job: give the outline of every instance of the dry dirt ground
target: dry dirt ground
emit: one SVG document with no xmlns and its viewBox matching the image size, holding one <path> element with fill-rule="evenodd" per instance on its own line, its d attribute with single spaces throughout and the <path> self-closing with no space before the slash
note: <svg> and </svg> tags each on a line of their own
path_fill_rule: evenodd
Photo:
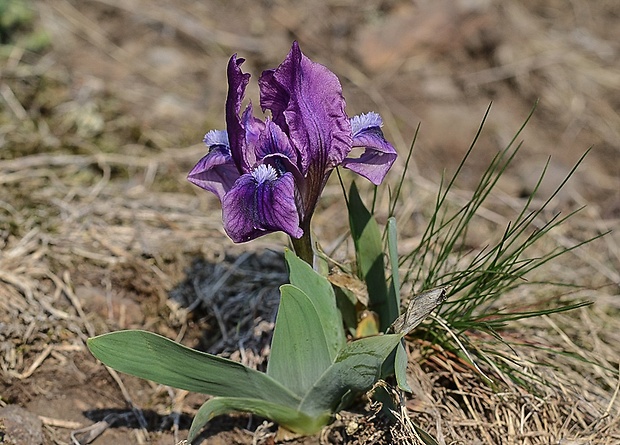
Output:
<svg viewBox="0 0 620 445">
<path fill-rule="evenodd" d="M 620 212 L 620 5 L 616 0 L 448 1 L 364 0 L 284 1 L 47 0 L 27 3 L 35 15 L 11 40 L 4 35 L 0 58 L 0 411 L 0 443 L 35 444 L 174 444 L 186 437 L 188 424 L 204 398 L 108 371 L 86 351 L 86 337 L 121 328 L 149 329 L 192 346 L 227 355 L 253 366 L 263 366 L 280 283 L 287 280 L 279 253 L 287 241 L 278 234 L 236 247 L 223 234 L 218 200 L 188 184 L 184 176 L 205 151 L 200 141 L 207 130 L 224 127 L 225 66 L 232 52 L 243 56 L 254 81 L 263 69 L 277 66 L 296 38 L 305 53 L 340 75 L 350 115 L 374 109 L 384 117 L 386 135 L 406 154 L 418 123 L 422 125 L 398 213 L 402 254 L 417 243 L 442 175 L 453 173 L 470 143 L 490 101 L 493 106 L 474 155 L 464 169 L 454 199 L 468 195 L 491 157 L 512 138 L 538 99 L 538 109 L 521 137 L 525 142 L 517 160 L 503 176 L 499 188 L 471 230 L 472 248 L 480 248 L 501 234 L 532 189 L 549 155 L 553 158 L 540 194 L 548 196 L 590 145 L 594 149 L 553 203 L 552 210 L 566 212 L 585 205 L 585 209 L 549 235 L 541 249 L 566 247 L 619 226 Z M 513 351 L 524 375 L 540 375 L 556 384 L 528 392 L 511 384 L 491 389 L 457 358 L 445 353 L 421 357 L 416 341 L 409 342 L 411 383 L 416 391 L 404 402 L 410 416 L 443 444 L 620 444 L 620 403 L 617 398 L 620 345 L 620 237 L 614 232 L 548 264 L 533 279 L 564 281 L 582 286 L 576 289 L 531 291 L 505 296 L 525 307 L 552 296 L 560 301 L 591 300 L 594 305 L 565 314 L 513 323 L 504 334 L 513 340 L 541 346 Z M 416 443 L 405 431 L 391 430 L 362 405 L 315 438 L 298 439 L 290 443 Z M 247 416 L 227 416 L 214 421 L 204 435 L 204 444 L 281 443 L 272 426 Z M 313 227 L 324 246 L 335 246 L 347 229 L 339 187 L 335 180 L 328 185 Z M 42 31 L 50 43 L 33 53 L 26 40 Z M 391 173 L 397 178 L 404 167 L 404 155 Z M 248 94 L 258 104 L 255 81 Z M 571 352 L 583 360 L 567 357 L 557 351 Z M 555 364 L 553 368 L 538 366 L 539 361 Z"/>
</svg>

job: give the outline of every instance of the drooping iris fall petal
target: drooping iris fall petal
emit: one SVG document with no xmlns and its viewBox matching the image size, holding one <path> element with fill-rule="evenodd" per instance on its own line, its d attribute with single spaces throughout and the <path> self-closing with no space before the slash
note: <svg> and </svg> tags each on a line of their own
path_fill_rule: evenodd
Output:
<svg viewBox="0 0 620 445">
<path fill-rule="evenodd" d="M 371 112 L 351 118 L 351 123 L 353 138 L 352 144 L 354 149 L 357 147 L 364 148 L 364 152 L 358 158 L 348 157 L 342 162 L 342 166 L 353 171 L 366 178 L 376 185 L 381 183 L 397 157 L 397 153 L 393 146 L 385 139 L 381 127 L 383 123 L 381 118 L 377 113 Z"/>
<path fill-rule="evenodd" d="M 301 237 L 303 233 L 299 226 L 299 217 L 294 197 L 294 180 L 292 174 L 287 173 L 278 178 L 276 171 L 272 166 L 262 164 L 254 172 L 242 175 L 237 181 L 234 186 L 224 197 L 222 203 L 224 227 L 227 233 L 234 242 L 245 242 L 262 235 L 276 231 L 282 231 L 295 238 Z"/>
<path fill-rule="evenodd" d="M 204 139 L 205 144 L 209 147 L 209 151 L 195 166 L 190 172 L 188 176 L 188 180 L 196 185 L 217 195 L 220 200 L 231 188 L 240 175 L 231 157 L 227 133 L 223 131 L 214 130 L 208 133 Z"/>
</svg>

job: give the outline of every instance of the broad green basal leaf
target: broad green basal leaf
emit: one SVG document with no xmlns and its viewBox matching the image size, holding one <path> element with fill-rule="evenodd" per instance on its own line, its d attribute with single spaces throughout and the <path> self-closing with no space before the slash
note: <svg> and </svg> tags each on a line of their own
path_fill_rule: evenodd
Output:
<svg viewBox="0 0 620 445">
<path fill-rule="evenodd" d="M 397 334 L 390 334 L 364 338 L 347 344 L 343 349 L 333 365 L 329 367 L 303 399 L 299 410 L 309 415 L 313 415 L 327 411 L 335 412 L 344 407 L 342 403 L 345 396 L 363 393 L 372 387 L 380 376 L 382 365 L 403 336 Z"/>
<path fill-rule="evenodd" d="M 398 345 L 395 351 L 394 364 L 394 375 L 395 375 L 398 387 L 403 390 L 410 393 L 413 391 L 406 380 L 406 375 L 408 363 L 408 358 L 405 345 L 404 344 L 404 338 Z"/>
<path fill-rule="evenodd" d="M 341 314 L 337 306 L 334 291 L 331 284 L 327 279 L 316 272 L 304 261 L 299 258 L 291 251 L 287 249 L 285 256 L 288 266 L 290 283 L 304 292 L 309 298 L 314 306 L 319 318 L 326 340 L 330 357 L 333 362 L 346 342 Z"/>
<path fill-rule="evenodd" d="M 323 426 L 327 425 L 331 419 L 331 413 L 327 412 L 315 417 L 310 417 L 293 409 L 263 401 L 264 400 L 229 397 L 216 397 L 204 403 L 198 411 L 191 425 L 188 437 L 190 443 L 195 439 L 206 424 L 215 417 L 232 412 L 245 412 L 250 413 L 267 418 L 292 431 L 301 434 L 313 434 L 320 430 Z"/>
<path fill-rule="evenodd" d="M 191 349 L 159 335 L 144 331 L 132 330 L 114 332 L 87 339 L 88 346 L 94 356 L 107 365 L 119 371 L 180 389 L 217 396 L 224 396 L 259 399 L 286 406 L 293 407 L 299 404 L 301 398 L 267 375 L 246 367 L 239 363 L 226 359 Z"/>
<path fill-rule="evenodd" d="M 316 307 L 307 295 L 300 289 L 292 285 L 282 285 L 281 290 L 281 299 L 275 326 L 267 370 L 267 374 L 301 397 L 309 390 L 332 363 L 322 325 Z"/>
</svg>

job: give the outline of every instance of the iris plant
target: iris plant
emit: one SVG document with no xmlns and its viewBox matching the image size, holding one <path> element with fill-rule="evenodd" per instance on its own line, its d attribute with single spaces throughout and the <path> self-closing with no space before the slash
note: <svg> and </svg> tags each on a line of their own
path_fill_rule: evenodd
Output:
<svg viewBox="0 0 620 445">
<path fill-rule="evenodd" d="M 275 231 L 283 231 L 291 237 L 297 254 L 285 251 L 290 284 L 283 284 L 266 372 L 260 372 L 228 359 L 194 350 L 153 333 L 144 331 L 119 331 L 88 339 L 88 345 L 93 355 L 116 370 L 174 387 L 212 395 L 197 412 L 188 435 L 188 443 L 194 443 L 203 427 L 216 416 L 235 411 L 249 412 L 267 418 L 296 433 L 315 434 L 360 395 L 372 388 L 379 379 L 394 375 L 401 389 L 410 390 L 406 382 L 407 358 L 403 338 L 445 298 L 445 288 L 432 290 L 413 298 L 406 312 L 401 315 L 395 219 L 388 218 L 387 241 L 392 278 L 386 281 L 382 234 L 373 216 L 364 205 L 354 182 L 348 195 L 347 206 L 359 277 L 367 283 L 368 295 L 364 302 L 313 269 L 313 251 L 310 236 L 310 221 L 321 193 L 332 171 L 339 166 L 352 170 L 378 186 L 396 159 L 396 151 L 383 137 L 379 114 L 369 113 L 349 118 L 346 114 L 341 85 L 333 72 L 303 56 L 296 42 L 280 67 L 263 72 L 259 80 L 261 109 L 271 111 L 264 121 L 254 117 L 251 103 L 241 113 L 241 106 L 250 76 L 241 71 L 242 59 L 233 56 L 228 65 L 229 89 L 226 104 L 226 131 L 217 130 L 208 132 L 203 140 L 210 149 L 189 174 L 190 181 L 218 196 L 222 203 L 224 228 L 234 242 L 244 242 Z M 377 323 L 357 322 L 360 310 L 376 314 Z M 354 148 L 361 148 L 359 157 L 348 157 Z"/>
<path fill-rule="evenodd" d="M 297 254 L 308 262 L 312 263 L 312 246 L 310 238 L 310 221 L 321 193 L 333 169 L 339 166 L 349 169 L 366 178 L 376 185 L 380 184 L 397 156 L 395 149 L 385 139 L 381 130 L 382 118 L 373 112 L 349 118 L 345 111 L 345 102 L 339 80 L 330 70 L 306 57 L 295 41 L 288 55 L 277 68 L 264 71 L 259 79 L 260 105 L 263 111 L 269 110 L 271 115 L 262 120 L 255 118 L 251 102 L 241 113 L 241 106 L 250 75 L 241 71 L 242 59 L 233 54 L 227 69 L 229 87 L 226 102 L 226 130 L 215 130 L 208 132 L 203 140 L 210 150 L 190 172 L 188 178 L 191 182 L 217 195 L 222 204 L 222 214 L 225 231 L 234 242 L 245 242 L 271 232 L 282 231 L 290 235 Z M 348 157 L 354 147 L 364 150 L 358 157 Z"/>
<path fill-rule="evenodd" d="M 298 434 L 315 434 L 377 381 L 392 375 L 400 389 L 412 392 L 407 383 L 408 356 L 403 338 L 447 298 L 449 288 L 442 282 L 452 285 L 451 293 L 470 289 L 469 295 L 449 303 L 442 316 L 451 327 L 467 326 L 489 331 L 493 336 L 505 321 L 580 307 L 581 303 L 544 311 L 494 313 L 495 323 L 479 311 L 528 272 L 558 255 L 555 250 L 538 261 L 519 259 L 526 248 L 559 223 L 551 223 L 530 237 L 527 227 L 547 207 L 533 213 L 527 211 L 531 198 L 498 245 L 485 255 L 477 254 L 467 271 L 452 271 L 450 248 L 465 240 L 468 224 L 515 154 L 509 146 L 494 159 L 470 201 L 453 216 L 441 209 L 455 178 L 441 192 L 421 244 L 403 259 L 398 254 L 396 220 L 390 216 L 383 234 L 372 213 L 365 206 L 353 181 L 346 200 L 351 236 L 356 252 L 355 271 L 366 287 L 364 298 L 313 270 L 313 251 L 310 236 L 310 221 L 322 191 L 332 171 L 341 165 L 380 185 L 397 154 L 381 133 L 382 120 L 375 112 L 348 118 L 340 84 L 333 72 L 303 56 L 296 42 L 278 68 L 263 72 L 259 80 L 261 109 L 271 111 L 263 120 L 254 117 L 251 103 L 240 112 L 249 75 L 240 71 L 243 59 L 232 56 L 228 65 L 229 90 L 226 102 L 226 131 L 211 131 L 203 138 L 209 150 L 189 174 L 189 181 L 217 195 L 221 202 L 225 230 L 234 242 L 244 242 L 278 230 L 290 235 L 297 254 L 285 251 L 290 283 L 282 286 L 266 372 L 257 371 L 237 362 L 189 348 L 153 333 L 144 331 L 118 331 L 87 339 L 92 354 L 113 369 L 173 387 L 212 395 L 198 410 L 188 434 L 188 443 L 195 443 L 203 427 L 214 417 L 234 411 L 249 412 L 271 420 Z M 409 264 L 408 283 L 423 281 L 426 291 L 410 297 L 407 309 L 401 314 L 399 267 Z M 427 445 L 435 445 L 439 442 L 413 424 L 417 438 Z M 453 337 L 468 358 L 467 336 Z M 429 329 L 430 336 L 438 340 L 446 336 Z M 359 157 L 348 157 L 354 148 L 361 148 Z M 527 237 L 524 247 L 514 247 L 522 237 Z M 386 280 L 386 258 L 391 274 Z M 492 365 L 488 355 L 480 357 Z M 435 243 L 443 250 L 437 254 Z"/>
</svg>

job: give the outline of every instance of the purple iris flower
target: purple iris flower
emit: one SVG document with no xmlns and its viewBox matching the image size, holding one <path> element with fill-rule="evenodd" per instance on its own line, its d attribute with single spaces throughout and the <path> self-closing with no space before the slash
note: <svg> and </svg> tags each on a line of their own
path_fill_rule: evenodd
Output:
<svg viewBox="0 0 620 445">
<path fill-rule="evenodd" d="M 264 121 L 254 117 L 251 103 L 241 113 L 241 105 L 250 75 L 242 72 L 240 67 L 244 60 L 233 55 L 229 62 L 227 71 L 229 87 L 226 103 L 226 131 L 216 130 L 208 132 L 203 140 L 210 150 L 189 173 L 189 181 L 217 195 L 221 199 L 224 227 L 233 242 L 245 242 L 271 232 L 282 231 L 298 240 L 309 230 L 310 220 L 322 191 L 333 169 L 340 165 L 365 177 L 376 185 L 380 184 L 397 156 L 395 149 L 385 139 L 381 130 L 382 121 L 379 115 L 373 112 L 350 118 L 345 114 L 345 104 L 340 83 L 336 75 L 323 66 L 308 59 L 295 41 L 288 55 L 278 68 L 264 71 L 259 80 L 261 109 L 272 112 Z M 364 149 L 358 158 L 347 157 L 354 147 Z"/>
</svg>

